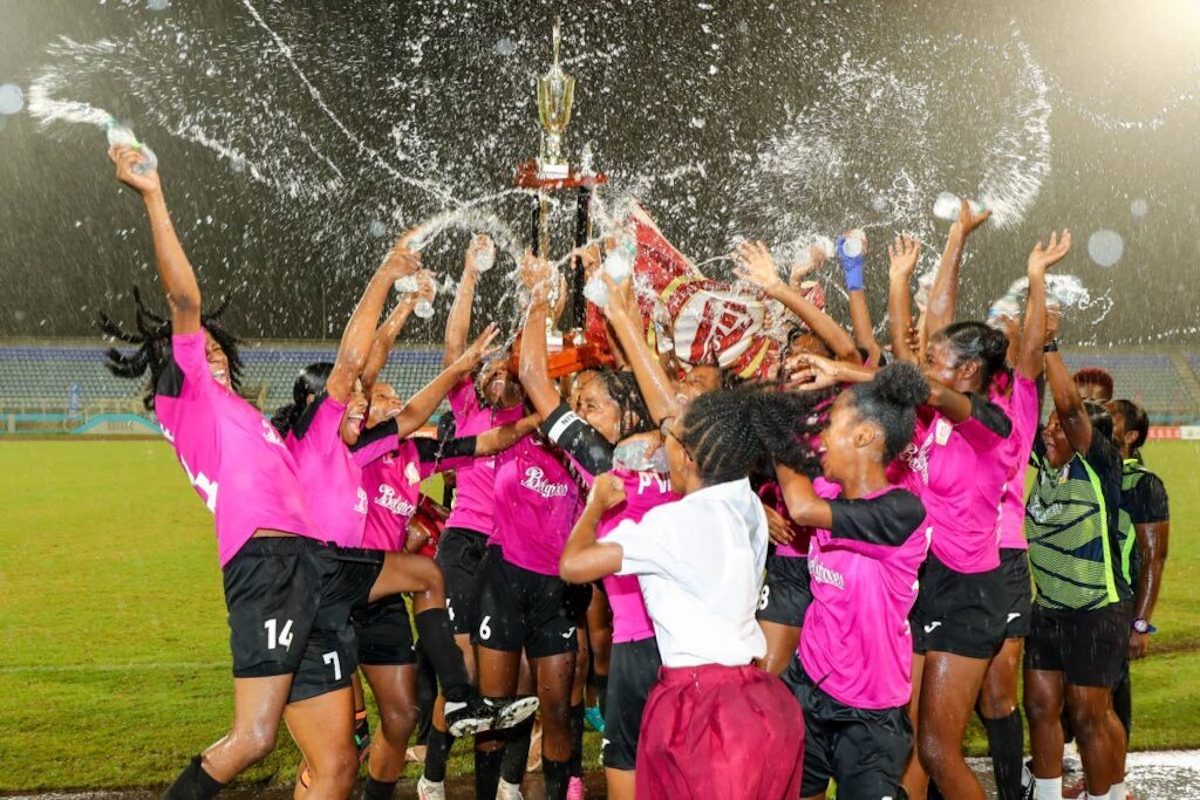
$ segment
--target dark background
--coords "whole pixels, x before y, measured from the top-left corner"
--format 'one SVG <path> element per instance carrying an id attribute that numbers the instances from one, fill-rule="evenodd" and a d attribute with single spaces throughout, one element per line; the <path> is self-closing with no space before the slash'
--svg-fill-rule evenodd
<path id="1" fill-rule="evenodd" d="M 778 246 L 803 235 L 866 225 L 874 240 L 870 279 L 877 318 L 883 314 L 883 233 L 911 229 L 933 246 L 921 268 L 930 268 L 945 231 L 928 213 L 939 190 L 976 195 L 989 170 L 1042 171 L 1038 193 L 1022 210 L 973 238 L 961 299 L 964 316 L 982 316 L 987 303 L 1021 275 L 1029 246 L 1052 227 L 1071 226 L 1076 248 L 1061 270 L 1080 277 L 1095 302 L 1068 317 L 1066 339 L 1099 344 L 1184 343 L 1199 338 L 1196 279 L 1197 180 L 1200 175 L 1200 4 L 1193 2 L 842 3 L 802 2 L 511 3 L 251 0 L 330 110 L 324 111 L 274 40 L 240 0 L 174 0 L 162 11 L 143 0 L 0 0 L 0 83 L 17 82 L 26 92 L 26 109 L 0 122 L 0 335 L 89 335 L 97 308 L 129 313 L 129 285 L 154 283 L 149 238 L 137 200 L 114 182 L 99 128 L 39 122 L 29 114 L 29 86 L 38 78 L 54 77 L 58 99 L 83 100 L 129 121 L 158 154 L 167 195 L 208 299 L 232 293 L 231 327 L 246 336 L 319 338 L 334 335 L 393 234 L 448 207 L 447 202 L 396 177 L 425 180 L 464 200 L 507 189 L 514 165 L 538 151 L 532 75 L 548 68 L 550 23 L 563 13 L 566 68 L 578 78 L 575 111 L 565 146 L 576 161 L 585 143 L 613 180 L 608 199 L 636 193 L 676 244 L 699 261 L 725 252 L 738 237 L 761 237 Z M 1087 258 L 1088 236 L 1099 228 L 1118 231 L 1126 248 L 1118 264 L 1104 269 Z M 465 231 L 431 244 L 425 264 L 456 277 Z M 506 259 L 484 281 L 485 307 L 509 316 Z M 1031 73 L 1044 84 L 1049 144 L 1029 131 L 1042 116 L 1029 111 Z M 507 197 L 487 207 L 523 237 L 526 199 Z M 438 298 L 439 317 L 410 325 L 409 338 L 438 338 L 448 297 Z M 1149 204 L 1144 218 L 1129 211 L 1136 197 Z M 722 276 L 729 264 L 718 261 L 705 269 Z"/>

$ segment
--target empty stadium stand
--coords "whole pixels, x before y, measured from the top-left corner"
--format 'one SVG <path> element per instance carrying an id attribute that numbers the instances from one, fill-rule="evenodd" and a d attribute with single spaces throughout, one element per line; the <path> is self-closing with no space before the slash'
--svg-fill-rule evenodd
<path id="1" fill-rule="evenodd" d="M 135 382 L 116 379 L 103 366 L 104 344 L 46 342 L 0 345 L 0 433 L 78 430 L 98 415 L 144 414 L 140 400 L 141 387 Z M 1114 375 L 1118 396 L 1129 397 L 1144 405 L 1156 425 L 1200 424 L 1200 353 L 1144 353 L 1097 350 L 1068 352 L 1065 359 L 1072 370 L 1087 366 L 1103 367 Z M 334 358 L 334 344 L 262 343 L 243 346 L 243 394 L 267 413 L 290 399 L 292 381 L 303 366 L 318 361 L 328 361 Z M 441 351 L 424 345 L 394 349 L 382 376 L 404 397 L 415 392 L 441 370 Z"/>

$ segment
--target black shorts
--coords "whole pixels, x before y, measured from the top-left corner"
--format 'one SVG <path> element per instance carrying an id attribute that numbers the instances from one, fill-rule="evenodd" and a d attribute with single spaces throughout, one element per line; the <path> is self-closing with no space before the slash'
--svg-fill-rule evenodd
<path id="1" fill-rule="evenodd" d="M 294 676 L 288 702 L 296 702 L 348 686 L 353 668 L 353 636 L 346 618 L 339 626 L 330 605 L 336 600 L 339 567 L 329 556 L 330 549 L 305 536 L 251 538 L 222 570 L 235 679 L 290 674 Z"/>
<path id="2" fill-rule="evenodd" d="M 917 600 L 910 615 L 914 652 L 921 654 L 931 651 L 944 652 L 971 658 L 990 659 L 998 652 L 1003 642 L 1007 599 L 1004 576 L 1000 567 L 981 573 L 960 573 L 946 566 L 931 552 L 921 570 Z"/>
<path id="3" fill-rule="evenodd" d="M 582 620 L 586 621 L 586 615 L 593 596 L 593 584 L 575 584 L 567 583 L 564 589 L 563 601 L 566 613 L 569 619 L 577 621 Z"/>
<path id="4" fill-rule="evenodd" d="M 603 766 L 611 769 L 634 770 L 642 715 L 648 696 L 658 677 L 661 661 L 656 639 L 652 638 L 613 644 L 607 687 L 605 725 L 602 749 Z"/>
<path id="5" fill-rule="evenodd" d="M 577 651 L 576 620 L 569 616 L 564 597 L 567 584 L 556 576 L 542 575 L 506 562 L 498 546 L 489 547 L 480 573 L 480 622 L 472 636 L 472 644 L 490 649 L 509 652 L 524 650 L 531 659 Z"/>
<path id="6" fill-rule="evenodd" d="M 465 528 L 451 527 L 444 530 L 434 559 L 443 571 L 448 614 L 455 635 L 473 634 L 479 620 L 479 601 L 480 567 L 488 545 L 488 538 L 485 534 Z"/>
<path id="7" fill-rule="evenodd" d="M 1030 630 L 1032 610 L 1032 584 L 1028 560 L 1028 551 L 1023 549 L 1000 549 L 1001 567 L 1006 590 L 1005 625 L 1004 639 L 1027 637 Z"/>
<path id="8" fill-rule="evenodd" d="M 1131 602 L 1127 601 L 1088 611 L 1064 611 L 1047 609 L 1037 605 L 1033 609 L 1031 631 L 1026 639 L 1024 669 L 1063 672 L 1066 683 L 1071 685 L 1115 688 L 1121 676 L 1126 659 L 1133 611 Z"/>
<path id="9" fill-rule="evenodd" d="M 871 710 L 854 708 L 841 703 L 814 685 L 805 673 L 798 659 L 794 659 L 785 674 L 785 681 L 800 702 L 805 725 L 805 735 L 801 797 L 824 794 L 831 778 L 836 779 L 838 796 L 850 799 L 896 797 L 907 757 L 912 745 L 912 727 L 905 707 Z"/>
<path id="10" fill-rule="evenodd" d="M 358 663 L 364 665 L 407 665 L 416 663 L 413 634 L 406 602 L 403 594 L 384 598 L 361 609 L 356 609 L 352 617 L 358 640 Z"/>
<path id="11" fill-rule="evenodd" d="M 812 599 L 807 558 L 770 555 L 766 563 L 766 580 L 762 588 L 756 616 L 758 620 L 796 627 L 802 627 L 805 613 Z"/>

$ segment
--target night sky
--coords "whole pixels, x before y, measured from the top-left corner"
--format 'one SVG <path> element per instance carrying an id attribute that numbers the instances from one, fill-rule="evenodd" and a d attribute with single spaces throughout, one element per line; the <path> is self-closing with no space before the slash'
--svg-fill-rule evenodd
<path id="1" fill-rule="evenodd" d="M 765 238 L 783 262 L 805 237 L 865 226 L 873 241 L 868 277 L 877 322 L 883 317 L 884 234 L 908 228 L 930 245 L 919 269 L 932 269 L 946 229 L 930 212 L 939 191 L 992 199 L 997 218 L 971 241 L 959 316 L 977 317 L 1023 272 L 1027 250 L 1053 227 L 1071 227 L 1076 248 L 1058 271 L 1077 275 L 1092 297 L 1088 307 L 1069 312 L 1063 338 L 1095 344 L 1181 344 L 1200 339 L 1196 273 L 1200 145 L 1200 2 L 840 3 L 778 1 L 617 3 L 180 0 L 0 0 L 0 83 L 21 87 L 22 108 L 0 119 L 0 335 L 89 335 L 98 308 L 130 312 L 129 286 L 153 287 L 152 249 L 139 202 L 113 180 L 102 131 L 94 126 L 34 118 L 32 86 L 40 86 L 52 100 L 85 102 L 130 122 L 158 154 L 167 196 L 208 300 L 232 294 L 228 324 L 245 336 L 318 338 L 335 334 L 392 237 L 408 225 L 510 186 L 513 166 L 538 152 L 533 76 L 549 66 L 549 25 L 563 14 L 565 68 L 579 80 L 566 150 L 577 162 L 585 145 L 613 180 L 605 202 L 637 196 L 681 249 L 700 261 L 724 254 L 738 238 Z M 509 259 L 486 276 L 478 315 L 512 319 Z M 424 260 L 444 278 L 458 276 L 466 230 L 436 239 Z M 525 235 L 527 198 L 510 196 L 480 206 L 517 240 Z M 1103 229 L 1120 236 L 1121 258 L 1106 268 L 1089 256 L 1089 238 Z M 408 339 L 438 339 L 450 297 L 441 296 L 435 320 L 410 324 Z M 840 307 L 833 270 L 826 273 L 835 310 Z M 705 271 L 724 277 L 730 264 L 715 260 Z M 558 212 L 564 238 L 573 208 Z M 1101 261 L 1116 253 L 1095 239 Z"/>

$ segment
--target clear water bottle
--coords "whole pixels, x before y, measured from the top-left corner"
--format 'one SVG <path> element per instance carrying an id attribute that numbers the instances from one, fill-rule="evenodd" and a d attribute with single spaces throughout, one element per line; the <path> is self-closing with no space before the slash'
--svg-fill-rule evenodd
<path id="1" fill-rule="evenodd" d="M 434 305 L 429 300 L 421 299 L 416 304 L 414 308 L 414 312 L 417 317 L 423 319 L 429 319 L 433 317 L 435 313 Z"/>
<path id="2" fill-rule="evenodd" d="M 959 217 L 962 199 L 950 192 L 942 192 L 936 197 L 933 208 L 933 213 L 935 217 L 951 222 L 956 221 Z M 976 215 L 982 213 L 986 206 L 982 203 L 968 198 L 967 202 L 972 213 Z"/>
<path id="3" fill-rule="evenodd" d="M 475 264 L 477 271 L 481 273 L 489 271 L 495 265 L 496 255 L 496 247 L 495 242 L 488 236 L 486 246 L 481 248 L 477 254 L 475 260 Z"/>
<path id="4" fill-rule="evenodd" d="M 630 276 L 633 271 L 637 252 L 637 245 L 633 236 L 625 235 L 620 238 L 616 247 L 607 254 L 603 263 L 603 272 L 611 277 L 614 282 L 619 284 Z M 584 289 L 584 295 L 589 301 L 602 308 L 607 305 L 609 298 L 608 287 L 598 274 L 588 282 Z"/>
<path id="5" fill-rule="evenodd" d="M 105 125 L 107 140 L 110 146 L 126 146 L 131 147 L 138 151 L 142 157 L 140 162 L 133 167 L 133 172 L 138 175 L 145 175 L 156 170 L 158 162 L 155 153 L 146 145 L 138 141 L 132 129 L 123 125 L 113 118 L 109 118 Z"/>
<path id="6" fill-rule="evenodd" d="M 845 235 L 842 245 L 842 253 L 847 257 L 852 258 L 856 258 L 863 253 L 865 241 L 865 233 L 859 229 L 854 229 Z"/>
<path id="7" fill-rule="evenodd" d="M 397 292 L 405 294 L 414 294 L 420 291 L 420 283 L 416 275 L 408 275 L 396 280 L 394 286 Z M 431 301 L 421 298 L 416 303 L 413 310 L 417 318 L 428 319 L 434 316 L 435 310 Z"/>

